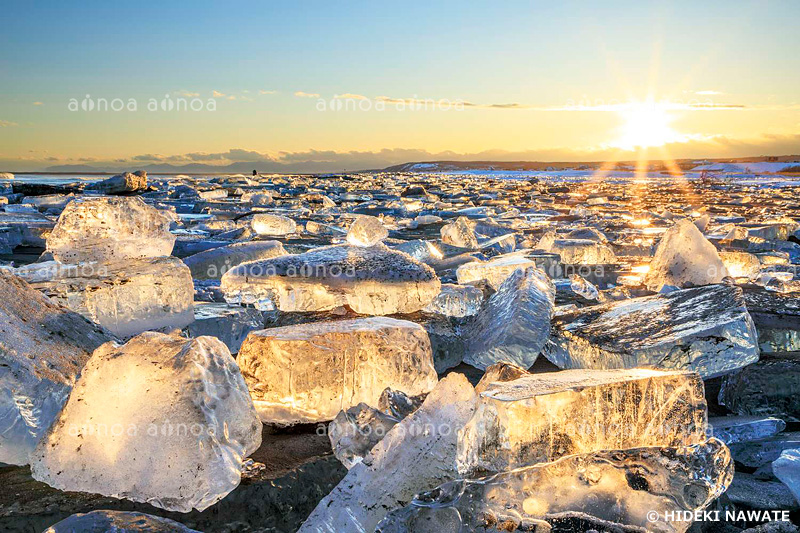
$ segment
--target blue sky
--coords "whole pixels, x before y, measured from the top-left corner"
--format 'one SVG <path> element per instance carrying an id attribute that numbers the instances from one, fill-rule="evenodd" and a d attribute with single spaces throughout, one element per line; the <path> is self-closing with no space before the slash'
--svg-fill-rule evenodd
<path id="1" fill-rule="evenodd" d="M 54 163 L 125 160 L 144 155 L 178 160 L 182 154 L 220 154 L 235 149 L 255 152 L 270 160 L 293 154 L 365 152 L 372 154 L 385 150 L 414 150 L 432 155 L 449 152 L 467 156 L 484 152 L 581 157 L 603 154 L 621 120 L 615 111 L 547 111 L 577 102 L 593 104 L 647 99 L 682 103 L 692 99 L 747 107 L 747 111 L 692 111 L 676 114 L 674 123 L 686 136 L 678 151 L 707 150 L 710 154 L 753 155 L 744 151 L 791 148 L 800 132 L 800 31 L 800 1 L 763 1 L 511 2 L 502 3 L 412 2 L 401 6 L 361 2 L 195 2 L 187 4 L 83 2 L 79 7 L 61 2 L 11 3 L 4 7 L 7 22 L 0 40 L 0 165 L 16 169 Z M 321 112 L 319 103 L 343 94 L 375 97 L 461 100 L 478 106 L 456 112 L 408 112 L 386 111 Z M 184 93 L 217 100 L 216 111 L 199 113 L 142 113 L 141 106 L 149 99 Z M 136 99 L 141 108 L 135 113 L 70 113 L 68 101 L 86 97 Z M 521 104 L 525 110 L 486 109 L 489 104 Z"/>

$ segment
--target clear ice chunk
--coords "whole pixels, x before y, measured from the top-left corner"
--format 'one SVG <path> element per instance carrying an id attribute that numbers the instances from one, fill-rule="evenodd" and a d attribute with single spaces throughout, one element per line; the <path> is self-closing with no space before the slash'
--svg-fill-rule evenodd
<path id="1" fill-rule="evenodd" d="M 429 304 L 440 291 L 440 283 L 433 269 L 413 259 L 408 255 L 380 244 L 372 247 L 360 247 L 345 245 L 322 247 L 300 254 L 247 263 L 235 267 L 223 276 L 221 286 L 228 303 L 252 303 L 258 306 L 267 302 L 284 312 L 323 311 L 346 305 L 358 314 L 379 315 L 416 312 Z"/>
<path id="2" fill-rule="evenodd" d="M 147 503 L 164 509 L 183 512 L 205 509 L 223 498 L 239 484 L 243 460 L 260 446 L 262 427 L 236 363 L 223 343 L 212 337 L 200 337 L 192 340 L 148 331 L 121 346 L 109 342 L 96 350 L 83 369 L 63 410 L 47 435 L 41 440 L 32 457 L 31 467 L 33 477 L 61 490 L 86 492 Z"/>
<path id="3" fill-rule="evenodd" d="M 126 172 L 111 177 L 90 186 L 92 190 L 100 192 L 104 194 L 123 194 L 146 191 L 148 186 L 147 173 L 144 171 L 137 171 L 133 173 Z"/>
<path id="4" fill-rule="evenodd" d="M 346 468 L 350 469 L 361 461 L 380 440 L 398 423 L 399 419 L 385 414 L 377 409 L 371 407 L 363 402 L 346 410 L 341 411 L 328 426 L 328 434 L 334 454 Z"/>
<path id="5" fill-rule="evenodd" d="M 800 449 L 789 449 L 783 451 L 779 457 L 772 463 L 772 470 L 776 477 L 789 488 L 796 500 L 800 503 Z"/>
<path id="6" fill-rule="evenodd" d="M 738 415 L 769 416 L 780 418 L 787 422 L 800 422 L 800 397 L 797 393 L 800 388 L 800 360 L 788 358 L 784 359 L 767 359 L 761 360 L 725 377 L 719 393 L 719 403 Z"/>
<path id="7" fill-rule="evenodd" d="M 262 213 L 253 216 L 251 224 L 252 228 L 258 235 L 275 236 L 284 236 L 296 233 L 297 229 L 296 223 L 291 219 L 285 216 Z"/>
<path id="8" fill-rule="evenodd" d="M 499 362 L 507 362 L 526 368 L 533 364 L 550 336 L 550 321 L 554 312 L 555 287 L 544 272 L 534 267 L 529 267 L 524 269 L 518 269 L 505 280 L 496 293 L 491 296 L 475 318 L 471 325 L 464 362 L 481 369 Z"/>
<path id="9" fill-rule="evenodd" d="M 579 513 L 612 523 L 639 527 L 652 532 L 685 532 L 694 521 L 674 518 L 703 509 L 724 492 L 733 479 L 733 464 L 728 450 L 722 442 L 712 439 L 707 442 L 685 447 L 650 447 L 603 451 L 565 457 L 556 461 L 532 465 L 480 479 L 454 481 L 419 495 L 404 509 L 390 513 L 377 527 L 376 533 L 428 533 L 478 531 L 549 531 L 549 527 L 535 527 L 564 513 Z"/>
<path id="10" fill-rule="evenodd" d="M 224 303 L 194 302 L 194 321 L 184 329 L 191 337 L 208 336 L 216 337 L 224 343 L 233 354 L 238 353 L 241 345 L 250 332 L 263 329 L 265 324 L 264 314 L 256 309 L 238 306 L 232 307 Z"/>
<path id="11" fill-rule="evenodd" d="M 86 197 L 70 202 L 65 208 L 52 231 L 47 237 L 47 250 L 52 253 L 54 259 L 63 263 L 98 262 L 152 257 L 169 256 L 172 252 L 176 237 L 169 232 L 170 218 L 155 208 L 146 204 L 139 197 Z"/>
<path id="12" fill-rule="evenodd" d="M 29 281 L 33 287 L 52 299 L 81 314 L 120 337 L 130 337 L 149 330 L 160 330 L 182 329 L 194 320 L 193 306 L 194 286 L 190 271 L 180 259 L 173 257 L 157 257 L 122 260 L 106 263 L 84 263 L 76 265 L 66 265 L 55 262 L 37 263 L 16 269 L 15 273 Z"/>
<path id="13" fill-rule="evenodd" d="M 559 255 L 562 264 L 569 265 L 592 265 L 613 264 L 617 262 L 616 257 L 613 251 L 608 245 L 588 239 L 554 239 L 550 245 L 545 251 Z"/>
<path id="14" fill-rule="evenodd" d="M 454 221 L 442 227 L 440 231 L 441 239 L 443 243 L 461 248 L 474 249 L 478 249 L 478 240 L 473 228 L 468 218 L 461 216 Z"/>
<path id="15" fill-rule="evenodd" d="M 465 475 L 480 471 L 499 472 L 539 462 L 550 461 L 566 455 L 587 453 L 605 449 L 623 449 L 647 446 L 680 446 L 696 444 L 706 439 L 707 419 L 703 383 L 698 374 L 676 371 L 667 372 L 645 369 L 623 370 L 573 370 L 524 376 L 512 381 L 491 383 L 480 395 L 476 414 L 459 434 L 458 469 Z"/>
<path id="16" fill-rule="evenodd" d="M 204 280 L 213 279 L 221 279 L 224 274 L 232 268 L 246 262 L 263 260 L 288 254 L 279 241 L 269 240 L 271 241 L 253 241 L 236 243 L 203 251 L 182 259 L 190 269 L 194 279 Z"/>
<path id="17" fill-rule="evenodd" d="M 417 494 L 458 478 L 455 463 L 458 429 L 464 425 L 474 412 L 476 396 L 473 388 L 462 374 L 452 373 L 441 380 L 418 410 L 393 427 L 362 461 L 351 468 L 342 481 L 320 502 L 297 533 L 371 532 L 388 512 L 403 507 Z"/>
<path id="18" fill-rule="evenodd" d="M 488 261 L 473 261 L 460 265 L 456 270 L 457 281 L 461 285 L 478 282 L 485 280 L 492 289 L 497 290 L 508 277 L 519 268 L 536 267 L 536 262 L 520 254 L 508 254 L 500 256 Z"/>
<path id="19" fill-rule="evenodd" d="M 24 281 L 0 269 L 0 463 L 23 465 L 29 463 L 29 455 L 56 418 L 67 398 L 77 376 L 95 348 L 110 340 L 109 334 L 82 316 L 56 304 L 28 286 Z"/>
<path id="20" fill-rule="evenodd" d="M 746 416 L 722 416 L 709 418 L 709 425 L 714 437 L 724 442 L 730 446 L 735 443 L 755 441 L 773 436 L 781 432 L 786 428 L 786 424 L 783 420 L 772 417 Z"/>
<path id="21" fill-rule="evenodd" d="M 366 247 L 373 246 L 379 243 L 389 235 L 388 231 L 383 225 L 380 219 L 367 215 L 358 215 L 349 228 L 346 238 L 347 242 L 352 245 Z"/>
<path id="22" fill-rule="evenodd" d="M 138 512 L 115 511 L 105 510 L 97 510 L 92 512 L 75 514 L 47 528 L 43 533 L 179 533 L 201 533 L 169 519 Z"/>
<path id="23" fill-rule="evenodd" d="M 657 291 L 664 285 L 672 285 L 680 287 L 706 285 L 720 283 L 728 272 L 716 248 L 707 240 L 690 219 L 682 219 L 666 231 L 662 237 L 644 280 L 645 284 L 650 290 Z"/>
<path id="24" fill-rule="evenodd" d="M 581 368 L 600 369 L 646 367 L 692 370 L 707 378 L 723 375 L 757 361 L 759 356 L 756 329 L 746 307 L 741 289 L 727 285 L 714 285 L 674 291 L 663 295 L 643 297 L 589 307 L 556 316 L 553 321 L 553 333 L 543 355 L 562 369 Z"/>
<path id="25" fill-rule="evenodd" d="M 795 449 L 800 448 L 800 432 L 786 432 L 762 439 L 758 440 L 737 442 L 729 445 L 733 457 L 736 462 L 750 468 L 757 468 L 769 465 L 779 457 L 784 450 L 791 449 Z"/>
<path id="26" fill-rule="evenodd" d="M 423 311 L 447 316 L 460 317 L 471 316 L 477 314 L 481 307 L 484 297 L 483 291 L 477 287 L 466 285 L 442 284 L 440 293 L 434 298 L 432 302 L 425 307 Z"/>
<path id="27" fill-rule="evenodd" d="M 267 329 L 250 333 L 239 351 L 238 361 L 262 421 L 285 425 L 332 420 L 341 411 L 362 402 L 377 406 L 383 390 L 388 387 L 401 390 L 412 396 L 429 392 L 437 383 L 429 337 L 421 326 L 412 322 L 382 317 L 310 323 Z"/>

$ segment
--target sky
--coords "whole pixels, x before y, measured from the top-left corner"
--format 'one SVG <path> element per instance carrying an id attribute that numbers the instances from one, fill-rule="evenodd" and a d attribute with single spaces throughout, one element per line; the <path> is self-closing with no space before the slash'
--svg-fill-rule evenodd
<path id="1" fill-rule="evenodd" d="M 222 165 L 247 161 L 257 170 L 332 171 L 377 168 L 409 161 L 487 160 L 590 161 L 634 158 L 644 147 L 677 159 L 800 154 L 800 2 L 792 0 L 659 1 L 555 2 L 273 2 L 80 2 L 8 2 L 3 9 L 6 24 L 0 35 L 0 171 L 33 171 L 77 165 L 110 170 L 193 164 Z"/>

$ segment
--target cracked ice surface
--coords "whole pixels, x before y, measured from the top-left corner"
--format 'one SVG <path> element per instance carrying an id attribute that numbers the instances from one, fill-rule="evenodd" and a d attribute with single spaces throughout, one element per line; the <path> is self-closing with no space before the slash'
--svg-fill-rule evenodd
<path id="1" fill-rule="evenodd" d="M 481 369 L 499 362 L 507 362 L 527 368 L 533 364 L 550 336 L 550 323 L 554 310 L 555 288 L 553 284 L 544 272 L 534 267 L 516 270 L 489 299 L 476 317 L 470 328 L 470 335 L 464 362 Z"/>
<path id="2" fill-rule="evenodd" d="M 77 265 L 66 265 L 55 262 L 37 263 L 16 269 L 15 273 L 30 281 L 32 286 L 54 300 L 83 315 L 121 337 L 130 337 L 147 330 L 184 328 L 194 320 L 193 307 L 194 287 L 190 271 L 180 259 L 173 257 L 149 258 L 121 260 L 107 263 L 85 263 Z"/>
<path id="3" fill-rule="evenodd" d="M 664 233 L 658 246 L 645 279 L 645 284 L 649 289 L 657 291 L 664 285 L 682 287 L 704 285 L 720 283 L 728 272 L 716 248 L 707 240 L 690 219 L 682 219 Z"/>
<path id="4" fill-rule="evenodd" d="M 706 438 L 707 420 L 703 383 L 698 374 L 675 371 L 666 372 L 645 369 L 624 370 L 573 370 L 524 376 L 512 381 L 490 383 L 480 395 L 476 414 L 459 434 L 458 470 L 465 474 L 478 471 L 499 472 L 538 462 L 553 460 L 566 455 L 584 453 L 605 449 L 622 449 L 646 446 L 677 446 L 697 444 Z"/>
<path id="5" fill-rule="evenodd" d="M 30 454 L 40 439 L 56 418 L 67 398 L 77 375 L 95 348 L 112 339 L 109 334 L 83 317 L 47 299 L 20 279 L 0 270 L 0 293 L 4 296 L 0 301 L 0 462 L 19 465 L 28 464 Z"/>
<path id="6" fill-rule="evenodd" d="M 231 270 L 223 276 L 221 286 L 228 303 L 252 303 L 267 309 L 273 305 L 283 312 L 330 310 L 346 304 L 359 314 L 382 315 L 398 313 L 412 313 L 421 309 L 431 302 L 440 291 L 440 283 L 432 268 L 413 259 L 408 255 L 379 244 L 371 247 L 363 247 L 344 245 L 321 247 L 305 253 L 246 263 Z"/>
<path id="7" fill-rule="evenodd" d="M 550 342 L 543 352 L 546 358 L 561 368 L 587 368 L 598 369 L 648 367 L 693 370 L 707 378 L 723 375 L 758 360 L 759 352 L 755 327 L 745 305 L 741 289 L 726 285 L 713 285 L 590 307 L 555 317 L 553 333 Z"/>
<path id="8" fill-rule="evenodd" d="M 139 197 L 88 197 L 69 202 L 54 228 L 47 238 L 47 248 L 56 260 L 66 263 L 75 263 L 91 261 L 107 261 L 134 258 L 167 256 L 171 254 L 176 237 L 169 232 L 170 219 L 155 208 L 147 205 Z"/>
<path id="9" fill-rule="evenodd" d="M 383 390 L 388 387 L 403 391 L 411 396 L 428 392 L 438 383 L 428 334 L 421 326 L 412 322 L 382 317 L 369 318 L 301 324 L 267 329 L 251 333 L 240 349 L 238 361 L 262 421 L 281 424 L 291 424 L 332 420 L 341 411 L 362 402 L 377 406 Z"/>
<path id="10" fill-rule="evenodd" d="M 62 412 L 48 434 L 35 449 L 31 465 L 34 478 L 61 490 L 87 492 L 148 503 L 164 509 L 187 512 L 193 508 L 203 510 L 220 500 L 239 484 L 243 459 L 258 448 L 261 442 L 261 425 L 240 372 L 225 345 L 213 337 L 201 337 L 191 340 L 147 331 L 123 346 L 107 343 L 96 350 L 84 368 Z"/>
<path id="11" fill-rule="evenodd" d="M 581 513 L 617 524 L 636 526 L 658 533 L 683 533 L 693 522 L 668 519 L 684 511 L 692 512 L 703 509 L 726 490 L 733 478 L 733 464 L 729 451 L 722 442 L 712 439 L 706 442 L 684 447 L 642 447 L 633 449 L 602 451 L 565 457 L 553 462 L 541 463 L 475 480 L 460 480 L 445 484 L 432 491 L 418 495 L 408 506 L 387 516 L 375 531 L 381 533 L 463 532 L 480 530 L 503 523 L 503 531 L 525 530 L 560 513 Z"/>
<path id="12" fill-rule="evenodd" d="M 351 468 L 345 477 L 318 505 L 301 527 L 297 533 L 314 533 L 371 532 L 388 512 L 402 507 L 417 494 L 458 478 L 455 461 L 458 429 L 464 425 L 474 412 L 476 396 L 473 388 L 462 374 L 453 373 L 442 379 L 418 410 L 393 427 L 362 462 Z"/>

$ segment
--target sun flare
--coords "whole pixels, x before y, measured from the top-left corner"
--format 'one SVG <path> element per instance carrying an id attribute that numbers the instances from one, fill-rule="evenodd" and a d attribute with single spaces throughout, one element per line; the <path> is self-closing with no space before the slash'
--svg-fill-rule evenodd
<path id="1" fill-rule="evenodd" d="M 670 113 L 668 106 L 650 101 L 626 104 L 618 112 L 623 122 L 619 130 L 619 135 L 612 145 L 616 147 L 627 150 L 641 148 L 656 147 L 681 140 L 682 136 L 670 126 L 675 117 Z"/>

